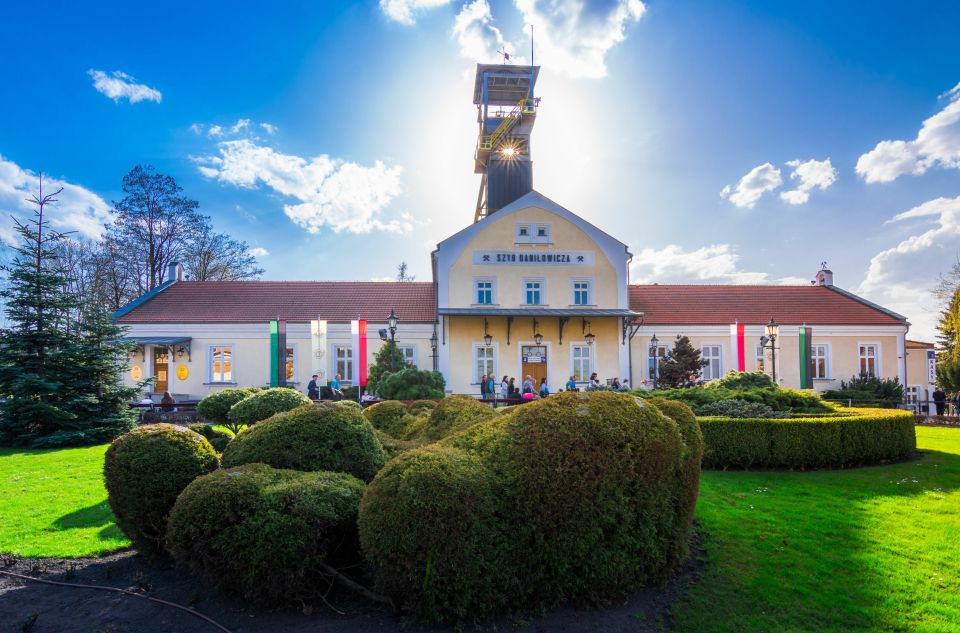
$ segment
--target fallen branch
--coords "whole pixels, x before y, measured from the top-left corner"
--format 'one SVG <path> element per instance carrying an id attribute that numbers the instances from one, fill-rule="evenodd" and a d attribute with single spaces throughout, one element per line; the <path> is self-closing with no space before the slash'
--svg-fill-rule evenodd
<path id="1" fill-rule="evenodd" d="M 374 602 L 387 605 L 396 611 L 396 607 L 392 599 L 386 596 L 376 593 L 351 579 L 340 572 L 340 571 L 324 562 L 320 562 L 319 567 L 325 573 L 333 576 L 335 580 L 347 588 L 357 593 Z"/>
<path id="2" fill-rule="evenodd" d="M 26 580 L 50 585 L 91 589 L 114 592 L 136 597 L 179 609 L 206 621 L 224 633 L 232 633 L 232 632 L 209 617 L 202 614 L 189 607 L 172 602 L 140 594 L 129 590 L 105 586 L 47 580 L 7 571 L 0 570 L 0 574 Z"/>

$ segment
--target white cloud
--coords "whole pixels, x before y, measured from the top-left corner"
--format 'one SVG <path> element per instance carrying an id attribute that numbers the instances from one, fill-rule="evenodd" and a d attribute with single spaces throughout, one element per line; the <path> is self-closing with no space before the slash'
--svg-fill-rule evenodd
<path id="1" fill-rule="evenodd" d="M 586 2 L 582 0 L 515 0 L 515 4 L 522 16 L 523 24 L 533 25 L 536 59 L 571 77 L 599 78 L 606 76 L 605 55 L 616 45 L 626 39 L 626 26 L 639 20 L 645 11 L 645 5 L 639 0 L 617 0 L 605 2 Z"/>
<path id="2" fill-rule="evenodd" d="M 160 103 L 162 99 L 161 92 L 144 84 L 135 83 L 135 78 L 121 71 L 117 70 L 110 74 L 101 70 L 89 69 L 88 73 L 93 79 L 93 85 L 96 90 L 117 102 L 126 97 L 130 103 L 136 103 L 142 101 L 152 101 Z"/>
<path id="3" fill-rule="evenodd" d="M 269 134 L 273 134 L 278 130 L 277 126 L 269 123 L 264 122 L 260 123 L 260 127 Z"/>
<path id="4" fill-rule="evenodd" d="M 460 45 L 460 52 L 463 57 L 482 63 L 488 63 L 500 61 L 498 51 L 503 50 L 512 54 L 513 46 L 505 40 L 500 29 L 493 25 L 493 19 L 490 6 L 487 0 L 474 0 L 463 5 L 455 20 L 452 33 Z M 521 61 L 518 57 L 517 62 Z"/>
<path id="5" fill-rule="evenodd" d="M 800 180 L 795 189 L 780 193 L 780 198 L 789 204 L 798 205 L 808 202 L 811 190 L 815 188 L 826 190 L 837 180 L 838 174 L 837 170 L 832 166 L 830 158 L 820 161 L 812 159 L 802 163 L 799 159 L 786 162 L 787 166 L 792 167 L 793 171 L 790 176 L 790 180 Z"/>
<path id="6" fill-rule="evenodd" d="M 866 277 L 856 291 L 867 298 L 908 317 L 912 324 L 911 334 L 928 338 L 935 335 L 937 317 L 932 292 L 940 273 L 946 272 L 960 251 L 960 196 L 953 198 L 936 198 L 897 215 L 887 223 L 897 223 L 899 236 L 907 235 L 891 248 L 879 252 L 871 259 Z M 912 230 L 898 224 L 910 220 L 919 221 L 922 225 Z"/>
<path id="7" fill-rule="evenodd" d="M 415 15 L 420 12 L 449 4 L 451 0 L 380 0 L 380 8 L 387 17 L 402 24 L 411 25 L 415 24 Z"/>
<path id="8" fill-rule="evenodd" d="M 197 123 L 193 123 L 190 127 L 189 129 L 194 133 L 198 135 L 202 133 L 203 129 L 202 125 Z"/>
<path id="9" fill-rule="evenodd" d="M 248 139 L 218 142 L 219 155 L 196 158 L 201 175 L 243 188 L 256 188 L 261 182 L 282 195 L 295 199 L 298 203 L 284 205 L 285 214 L 298 225 L 315 234 L 325 226 L 336 232 L 364 233 L 377 230 L 405 233 L 412 230 L 413 219 L 405 213 L 398 219 L 383 221 L 379 215 L 401 191 L 400 179 L 401 167 L 384 165 L 380 160 L 368 167 L 322 155 L 312 158 L 283 154 L 271 148 L 259 145 Z"/>
<path id="10" fill-rule="evenodd" d="M 260 247 L 255 247 L 248 250 L 249 254 L 255 257 L 264 257 L 269 256 L 269 252 L 266 248 Z"/>
<path id="11" fill-rule="evenodd" d="M 45 207 L 45 217 L 53 228 L 62 232 L 76 232 L 76 237 L 97 238 L 103 233 L 105 223 L 112 222 L 112 207 L 97 194 L 81 186 L 59 179 L 43 176 L 43 190 L 45 194 L 52 193 L 62 187 L 63 191 L 57 196 L 58 203 Z M 0 208 L 7 212 L 0 220 L 0 240 L 11 244 L 17 240 L 9 217 L 11 213 L 21 219 L 31 217 L 36 207 L 25 199 L 38 194 L 39 175 L 23 168 L 0 155 Z"/>
<path id="12" fill-rule="evenodd" d="M 211 125 L 208 130 L 207 135 L 212 138 L 222 137 L 224 134 L 223 128 L 219 125 Z"/>
<path id="13" fill-rule="evenodd" d="M 735 187 L 728 185 L 720 192 L 720 197 L 728 199 L 736 206 L 742 208 L 753 208 L 762 195 L 779 187 L 782 183 L 781 171 L 768 162 L 754 168 L 739 180 Z"/>
<path id="14" fill-rule="evenodd" d="M 941 111 L 924 121 L 915 140 L 887 140 L 879 142 L 874 149 L 860 156 L 855 171 L 868 183 L 889 182 L 905 174 L 921 175 L 933 167 L 960 169 L 960 83 L 942 96 L 948 100 L 948 104 Z"/>
<path id="15" fill-rule="evenodd" d="M 809 284 L 809 280 L 801 277 L 786 277 L 771 279 L 768 273 L 739 270 L 737 264 L 740 257 L 730 244 L 718 244 L 707 246 L 691 251 L 684 250 L 680 245 L 671 244 L 660 249 L 646 248 L 634 256 L 631 266 L 631 281 L 635 283 L 705 283 L 759 284 L 804 285 Z"/>
<path id="16" fill-rule="evenodd" d="M 240 119 L 232 126 L 230 130 L 232 134 L 238 134 L 246 129 L 248 129 L 252 120 L 244 118 L 245 119 Z"/>

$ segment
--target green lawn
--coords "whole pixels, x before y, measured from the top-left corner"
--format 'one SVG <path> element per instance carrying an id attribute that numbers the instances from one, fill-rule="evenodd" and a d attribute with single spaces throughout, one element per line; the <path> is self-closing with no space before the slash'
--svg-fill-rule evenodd
<path id="1" fill-rule="evenodd" d="M 702 578 L 673 609 L 674 628 L 681 631 L 953 631 L 960 629 L 960 429 L 918 428 L 918 444 L 926 453 L 920 461 L 891 466 L 803 473 L 775 472 L 704 472 L 697 517 L 706 535 L 708 564 Z"/>
<path id="2" fill-rule="evenodd" d="M 0 449 L 0 552 L 29 556 L 70 557 L 92 555 L 113 551 L 130 545 L 113 522 L 113 516 L 108 506 L 102 475 L 103 455 L 108 445 L 80 448 L 39 450 L 35 449 Z"/>
<path id="3" fill-rule="evenodd" d="M 960 429 L 917 428 L 919 445 L 926 453 L 921 460 L 904 464 L 840 471 L 800 472 L 704 472 L 697 516 L 705 535 L 708 562 L 702 576 L 672 610 L 672 622 L 677 631 L 956 631 L 960 616 Z M 100 472 L 105 446 L 58 450 L 0 450 L 0 551 L 29 556 L 83 556 L 116 550 L 129 544 L 113 525 Z"/>

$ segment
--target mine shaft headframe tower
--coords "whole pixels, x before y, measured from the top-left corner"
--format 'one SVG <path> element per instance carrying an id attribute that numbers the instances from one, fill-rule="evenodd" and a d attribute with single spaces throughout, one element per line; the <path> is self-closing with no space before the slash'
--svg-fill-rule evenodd
<path id="1" fill-rule="evenodd" d="M 522 196 L 533 189 L 530 138 L 540 100 L 535 95 L 535 87 L 540 67 L 503 64 L 477 64 L 473 104 L 477 106 L 478 137 L 475 152 L 475 172 L 482 175 L 475 216 L 476 222 Z"/>

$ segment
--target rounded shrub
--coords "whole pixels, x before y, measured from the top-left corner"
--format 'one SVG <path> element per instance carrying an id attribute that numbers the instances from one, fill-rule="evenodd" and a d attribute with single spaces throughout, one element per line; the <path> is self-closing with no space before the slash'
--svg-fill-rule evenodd
<path id="1" fill-rule="evenodd" d="M 493 408 L 469 396 L 463 395 L 447 396 L 439 401 L 422 423 L 416 424 L 406 430 L 405 439 L 423 439 L 429 441 L 435 441 L 469 428 L 474 425 L 496 417 L 497 413 Z"/>
<path id="2" fill-rule="evenodd" d="M 230 408 L 228 416 L 231 422 L 248 425 L 252 425 L 279 413 L 291 410 L 311 403 L 310 399 L 302 393 L 294 389 L 282 387 L 263 390 L 250 395 L 235 404 Z"/>
<path id="3" fill-rule="evenodd" d="M 396 438 L 402 438 L 405 430 L 403 422 L 404 416 L 407 415 L 407 407 L 401 402 L 394 400 L 388 400 L 369 406 L 363 410 L 363 415 L 369 420 L 373 427 L 382 431 Z"/>
<path id="4" fill-rule="evenodd" d="M 702 416 L 712 416 L 734 418 L 776 418 L 785 417 L 785 414 L 776 411 L 769 406 L 761 402 L 752 402 L 735 398 L 709 403 L 698 407 L 698 413 Z"/>
<path id="5" fill-rule="evenodd" d="M 364 410 L 362 406 L 359 402 L 352 400 L 341 400 L 335 402 L 335 405 L 341 407 L 354 409 L 359 411 Z"/>
<path id="6" fill-rule="evenodd" d="M 433 445 L 403 453 L 382 470 L 368 488 L 359 514 L 360 537 L 365 555 L 375 567 L 379 587 L 423 619 L 461 620 L 505 609 L 543 609 L 568 600 L 604 604 L 643 583 L 659 580 L 676 562 L 689 533 L 689 507 L 699 482 L 697 434 L 688 416 L 680 424 L 653 406 L 624 393 L 561 393 L 492 417 Z M 427 583 L 447 561 L 456 568 Z M 696 469 L 696 477 L 690 477 L 686 469 Z"/>
<path id="7" fill-rule="evenodd" d="M 104 475 L 109 504 L 121 531 L 144 553 L 155 554 L 160 552 L 168 515 L 178 495 L 194 479 L 217 468 L 219 461 L 216 451 L 203 436 L 186 428 L 167 424 L 155 424 L 138 427 L 117 438 L 105 452 Z"/>
<path id="8" fill-rule="evenodd" d="M 435 398 L 440 398 L 444 396 L 445 382 L 442 374 L 438 371 L 422 370 L 412 367 L 408 367 L 392 373 L 387 373 L 377 383 L 377 392 L 383 398 L 389 400 L 411 400 Z"/>
<path id="9" fill-rule="evenodd" d="M 420 415 L 429 414 L 437 405 L 437 400 L 415 400 L 406 405 L 408 410 L 412 415 Z"/>
<path id="10" fill-rule="evenodd" d="M 824 417 L 754 418 L 699 417 L 705 443 L 704 466 L 714 468 L 736 468 L 769 467 L 805 469 L 852 466 L 904 459 L 916 450 L 915 420 L 911 412 L 892 409 L 853 408 L 841 410 Z"/>
<path id="11" fill-rule="evenodd" d="M 260 388 L 226 388 L 207 395 L 197 405 L 197 412 L 204 420 L 216 424 L 225 425 L 230 424 L 229 413 L 232 406 L 254 393 L 259 392 Z"/>
<path id="12" fill-rule="evenodd" d="M 232 439 L 233 435 L 225 431 L 213 427 L 212 425 L 203 423 L 194 423 L 187 425 L 189 429 L 200 434 L 206 438 L 218 453 L 222 453 L 226 446 Z"/>
<path id="13" fill-rule="evenodd" d="M 333 471 L 349 473 L 362 480 L 369 481 L 386 461 L 384 450 L 371 425 L 358 410 L 335 406 L 316 406 L 311 404 L 282 413 L 240 432 L 227 447 L 222 458 L 225 468 L 254 463 L 264 463 L 274 467 L 304 471 Z"/>
<path id="14" fill-rule="evenodd" d="M 277 469 L 261 464 L 221 470 L 194 480 L 180 495 L 171 513 L 166 536 L 169 551 L 178 563 L 212 580 L 223 589 L 248 601 L 263 605 L 281 604 L 311 597 L 328 588 L 330 577 L 324 578 L 323 566 L 341 567 L 357 563 L 356 516 L 365 485 L 349 474 L 329 472 L 305 472 Z"/>

